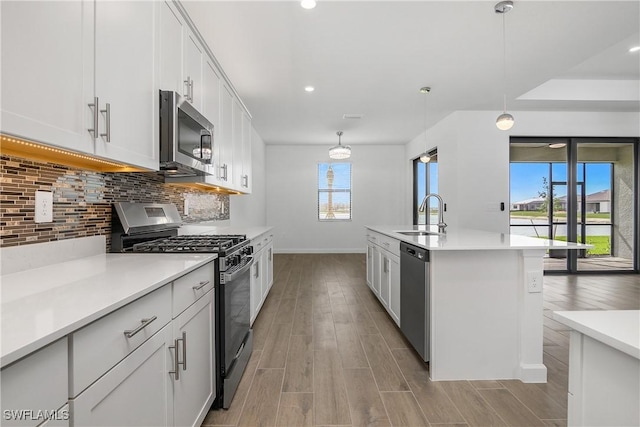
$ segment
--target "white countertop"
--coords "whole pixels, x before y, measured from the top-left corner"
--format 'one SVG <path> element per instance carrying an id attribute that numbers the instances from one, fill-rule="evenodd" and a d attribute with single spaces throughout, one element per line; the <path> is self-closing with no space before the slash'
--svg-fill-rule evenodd
<path id="1" fill-rule="evenodd" d="M 195 269 L 217 258 L 215 254 L 200 255 L 192 254 L 102 254 L 0 276 L 1 362 L 2 367 L 60 338 Z"/>
<path id="2" fill-rule="evenodd" d="M 543 250 L 552 249 L 567 249 L 571 250 L 592 248 L 592 245 L 567 242 L 535 238 L 525 236 L 467 229 L 457 229 L 448 227 L 444 234 L 421 236 L 410 236 L 401 234 L 396 231 L 419 230 L 426 230 L 431 232 L 438 233 L 438 227 L 434 225 L 429 226 L 423 225 L 398 225 L 394 226 L 366 226 L 367 229 L 381 233 L 398 240 L 430 250 L 496 250 L 539 249 Z"/>
<path id="3" fill-rule="evenodd" d="M 635 358 L 640 360 L 640 311 L 636 310 L 590 310 L 586 311 L 556 311 L 552 314 L 555 320 L 581 333 L 606 344 Z"/>
<path id="4" fill-rule="evenodd" d="M 185 224 L 178 229 L 178 234 L 181 235 L 197 234 L 216 235 L 229 234 L 227 235 L 237 234 L 246 235 L 247 239 L 251 240 L 275 228 L 271 226 L 214 226 L 204 223 L 196 223 L 194 224 Z"/>

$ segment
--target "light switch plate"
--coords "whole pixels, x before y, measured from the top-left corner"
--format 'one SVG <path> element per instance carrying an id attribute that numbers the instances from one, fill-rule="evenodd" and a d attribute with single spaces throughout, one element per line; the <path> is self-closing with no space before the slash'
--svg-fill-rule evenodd
<path id="1" fill-rule="evenodd" d="M 45 191 L 35 191 L 35 223 L 42 223 L 53 222 L 53 212 L 52 208 L 53 202 L 53 193 Z"/>

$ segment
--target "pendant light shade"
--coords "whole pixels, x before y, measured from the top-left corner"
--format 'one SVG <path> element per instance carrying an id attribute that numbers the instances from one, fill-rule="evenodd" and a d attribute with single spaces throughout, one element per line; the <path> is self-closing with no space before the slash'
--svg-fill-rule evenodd
<path id="1" fill-rule="evenodd" d="M 508 113 L 504 112 L 506 113 L 500 114 L 496 120 L 496 125 L 498 129 L 503 130 L 508 130 L 512 128 L 514 123 L 514 119 L 512 115 Z"/>
<path id="2" fill-rule="evenodd" d="M 347 145 L 342 147 L 341 142 L 341 137 L 343 133 L 342 131 L 338 131 L 337 134 L 339 138 L 339 142 L 338 145 L 334 146 L 329 149 L 329 158 L 334 159 L 341 160 L 349 158 L 351 155 L 351 147 Z"/>
<path id="3" fill-rule="evenodd" d="M 503 112 L 496 120 L 496 125 L 499 130 L 508 130 L 512 128 L 515 120 L 511 114 L 507 113 L 506 98 L 507 77 L 506 76 L 506 37 L 505 14 L 513 9 L 513 2 L 509 0 L 505 1 L 502 1 L 496 4 L 494 8 L 495 12 L 502 14 L 503 51 Z"/>

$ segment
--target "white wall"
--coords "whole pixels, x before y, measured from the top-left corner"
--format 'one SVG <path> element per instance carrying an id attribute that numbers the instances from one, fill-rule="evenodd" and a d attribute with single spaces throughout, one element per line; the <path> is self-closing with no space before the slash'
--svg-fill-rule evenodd
<path id="1" fill-rule="evenodd" d="M 344 253 L 365 251 L 365 225 L 388 225 L 403 224 L 406 212 L 404 171 L 411 166 L 406 159 L 403 146 L 353 145 L 352 157 L 348 160 L 352 163 L 352 221 L 331 223 L 317 221 L 317 163 L 329 161 L 327 146 L 266 145 L 267 213 L 267 224 L 275 226 L 274 251 L 282 253 L 307 252 Z"/>
<path id="2" fill-rule="evenodd" d="M 458 111 L 445 118 L 427 131 L 427 146 L 438 147 L 439 191 L 447 205 L 445 220 L 450 226 L 481 229 L 509 233 L 509 136 L 569 136 L 640 137 L 640 116 L 636 113 L 578 112 L 512 112 L 516 121 L 514 127 L 508 132 L 498 130 L 495 126 L 495 119 L 500 112 L 482 111 Z M 405 159 L 416 158 L 425 148 L 424 132 L 406 145 Z M 409 207 L 405 222 L 410 223 L 411 217 L 412 181 L 411 170 L 405 173 L 405 204 Z M 505 212 L 499 210 L 500 202 L 505 202 Z"/>
<path id="3" fill-rule="evenodd" d="M 251 226 L 266 225 L 266 191 L 265 168 L 265 145 L 263 141 L 252 126 L 251 147 L 251 154 L 252 166 L 251 175 L 252 193 L 248 195 L 234 195 L 230 196 L 230 216 L 229 225 L 234 226 Z"/>

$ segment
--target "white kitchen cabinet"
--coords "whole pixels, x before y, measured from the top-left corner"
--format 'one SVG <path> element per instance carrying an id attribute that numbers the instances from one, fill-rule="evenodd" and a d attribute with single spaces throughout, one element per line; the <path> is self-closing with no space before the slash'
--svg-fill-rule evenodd
<path id="1" fill-rule="evenodd" d="M 158 99 L 156 91 L 157 60 L 156 33 L 159 29 L 159 7 L 157 2 L 87 0 L 70 2 L 2 2 L 2 87 L 3 91 L 2 132 L 154 170 L 158 169 L 157 123 Z"/>
<path id="2" fill-rule="evenodd" d="M 186 94 L 186 86 L 184 82 L 182 65 L 183 47 L 183 35 L 186 30 L 186 24 L 179 12 L 175 7 L 172 1 L 165 1 L 160 4 L 160 21 L 159 44 L 160 55 L 159 62 L 159 90 L 172 91 L 176 92 L 182 95 Z"/>
<path id="3" fill-rule="evenodd" d="M 367 256 L 366 260 L 367 284 L 376 295 L 396 324 L 400 324 L 400 262 L 399 241 L 376 232 L 368 231 L 367 236 Z"/>
<path id="4" fill-rule="evenodd" d="M 240 176 L 240 191 L 247 193 L 251 193 L 252 187 L 252 178 L 251 141 L 252 129 L 250 116 L 243 110 L 242 113 L 242 149 L 241 166 L 242 170 Z"/>
<path id="5" fill-rule="evenodd" d="M 2 132 L 57 146 L 87 153 L 94 153 L 94 142 L 88 129 L 92 127 L 92 109 L 87 105 L 93 101 L 94 43 L 93 31 L 94 25 L 94 3 L 89 1 L 60 2 L 40 1 L 4 1 L 0 3 L 1 17 L 1 53 L 2 69 L 1 78 L 2 96 L 0 125 Z"/>
<path id="6" fill-rule="evenodd" d="M 251 271 L 251 294 L 250 292 L 251 324 L 255 320 L 273 284 L 273 235 L 270 231 L 250 240 L 254 250 L 253 257 L 253 265 Z"/>
<path id="7" fill-rule="evenodd" d="M 222 82 L 220 112 L 220 124 L 221 130 L 219 142 L 224 148 L 220 154 L 220 160 L 217 175 L 219 179 L 223 181 L 225 186 L 229 188 L 233 186 L 233 167 L 234 163 L 233 134 L 233 120 L 234 98 L 232 92 L 226 83 Z"/>
<path id="8" fill-rule="evenodd" d="M 2 398 L 0 402 L 0 407 L 2 411 L 2 426 L 36 426 L 43 422 L 44 418 L 37 419 L 38 411 L 46 411 L 50 413 L 64 406 L 68 398 L 68 365 L 67 338 L 63 338 L 42 349 L 37 351 L 2 369 L 0 375 L 2 380 L 0 384 Z M 68 418 L 56 420 L 56 423 L 69 426 L 68 415 L 59 410 L 53 417 L 58 418 Z M 33 411 L 30 415 L 23 411 Z"/>
<path id="9" fill-rule="evenodd" d="M 77 397 L 71 401 L 71 409 L 74 425 L 81 426 L 173 426 L 172 377 L 166 373 L 172 368 L 176 350 L 169 347 L 173 345 L 171 325 L 167 325 L 153 336 Z"/>
<path id="10" fill-rule="evenodd" d="M 215 396 L 214 354 L 215 344 L 214 292 L 213 289 L 173 320 L 173 334 L 174 344 L 178 359 L 174 359 L 174 365 L 172 369 L 179 373 L 172 375 L 174 426 L 200 426 L 209 410 Z"/>
<path id="11" fill-rule="evenodd" d="M 95 6 L 95 95 L 99 101 L 100 112 L 98 121 L 99 135 L 96 141 L 96 155 L 157 170 L 159 155 L 158 139 L 159 125 L 158 119 L 159 97 L 156 88 L 158 84 L 156 80 L 159 54 L 156 43 L 161 2 L 117 1 L 98 0 Z"/>
<path id="12" fill-rule="evenodd" d="M 367 284 L 372 291 L 373 289 L 374 266 L 373 257 L 374 251 L 374 247 L 373 243 L 367 242 L 366 275 L 366 280 Z"/>
<path id="13" fill-rule="evenodd" d="M 243 140 L 242 136 L 243 130 L 242 121 L 243 110 L 237 99 L 234 97 L 232 104 L 232 149 L 234 162 L 233 173 L 233 180 L 234 188 L 239 189 L 242 187 L 243 175 L 242 163 L 243 157 Z"/>
<path id="14" fill-rule="evenodd" d="M 203 67 L 205 55 L 204 49 L 192 31 L 187 26 L 184 36 L 184 71 L 183 75 L 184 79 L 184 94 L 186 98 L 198 111 L 202 111 L 203 89 Z"/>

